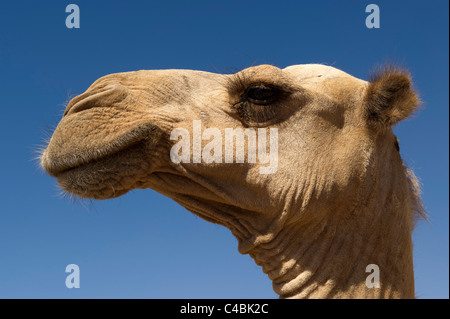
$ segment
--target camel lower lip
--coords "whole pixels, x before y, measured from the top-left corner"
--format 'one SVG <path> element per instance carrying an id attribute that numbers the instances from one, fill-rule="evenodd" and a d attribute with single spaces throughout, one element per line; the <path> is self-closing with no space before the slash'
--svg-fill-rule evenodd
<path id="1" fill-rule="evenodd" d="M 48 166 L 43 166 L 49 174 L 54 177 L 59 178 L 63 175 L 71 171 L 78 170 L 83 170 L 84 168 L 88 168 L 94 164 L 102 162 L 112 157 L 117 156 L 117 154 L 125 151 L 132 148 L 141 143 L 146 139 L 142 138 L 141 140 L 134 141 L 130 143 L 125 146 L 119 147 L 117 149 L 104 154 L 102 156 L 85 161 L 77 163 L 76 161 L 74 165 L 66 166 L 68 165 L 59 165 L 61 166 L 56 165 L 49 169 L 48 170 Z M 64 162 L 61 159 L 60 162 Z"/>
<path id="2" fill-rule="evenodd" d="M 57 177 L 72 170 L 81 168 L 88 167 L 94 163 L 100 162 L 115 156 L 116 154 L 133 148 L 140 144 L 148 142 L 148 143 L 153 144 L 159 140 L 159 133 L 157 133 L 157 128 L 152 125 L 146 124 L 136 127 L 120 137 L 117 143 L 106 145 L 102 148 L 85 149 L 76 153 L 70 151 L 63 155 L 55 154 L 57 155 L 52 154 L 52 151 L 55 146 L 50 142 L 49 146 L 44 152 L 41 158 L 41 165 L 48 174 L 54 177 Z M 66 149 L 70 150 L 70 140 L 62 143 Z"/>
<path id="3" fill-rule="evenodd" d="M 93 163 L 101 162 L 103 158 L 99 158 L 94 161 L 78 165 L 79 166 L 68 167 L 61 170 L 57 173 L 52 175 L 53 176 L 57 178 L 58 180 L 62 178 L 63 178 L 64 175 L 70 174 L 70 172 L 73 172 L 77 170 L 79 171 L 83 171 L 89 169 L 90 165 L 91 167 Z"/>
<path id="4" fill-rule="evenodd" d="M 76 166 L 68 167 L 55 174 L 59 185 L 63 190 L 69 193 L 83 198 L 104 199 L 117 197 L 140 185 L 147 175 L 151 174 L 153 162 L 152 163 L 153 145 L 146 140 L 142 140 L 121 150 L 89 162 Z M 126 170 L 126 176 L 122 173 Z"/>

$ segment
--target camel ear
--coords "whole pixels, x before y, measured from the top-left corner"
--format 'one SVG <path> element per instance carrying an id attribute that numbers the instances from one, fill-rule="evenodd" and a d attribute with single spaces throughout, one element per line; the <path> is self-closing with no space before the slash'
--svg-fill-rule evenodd
<path id="1" fill-rule="evenodd" d="M 408 72 L 394 67 L 389 67 L 378 71 L 374 72 L 369 80 L 369 85 L 366 92 L 364 103 L 367 118 L 370 125 L 380 127 L 391 126 L 411 115 L 420 103 L 419 98 L 412 88 L 410 76 Z"/>

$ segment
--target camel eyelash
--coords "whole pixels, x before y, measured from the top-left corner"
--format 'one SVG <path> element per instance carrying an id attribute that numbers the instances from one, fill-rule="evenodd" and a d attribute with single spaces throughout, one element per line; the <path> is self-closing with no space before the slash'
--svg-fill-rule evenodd
<path id="1" fill-rule="evenodd" d="M 283 97 L 287 97 L 292 92 L 287 85 L 282 86 L 278 84 L 266 81 L 260 80 L 255 80 L 248 76 L 244 73 L 235 73 L 232 77 L 228 79 L 227 88 L 230 95 L 231 96 L 239 99 L 239 102 L 249 101 L 254 103 L 256 99 L 248 99 L 251 90 L 260 90 L 259 94 L 264 93 L 264 91 L 272 91 L 274 99 L 278 99 Z"/>
<path id="2" fill-rule="evenodd" d="M 226 85 L 230 98 L 230 104 L 234 114 L 247 125 L 254 125 L 258 126 L 273 122 L 289 113 L 287 105 L 289 105 L 288 98 L 295 91 L 288 82 L 283 80 L 279 75 L 274 74 L 274 77 L 264 76 L 255 76 L 244 71 L 234 74 L 227 79 Z"/>
<path id="3" fill-rule="evenodd" d="M 280 88 L 269 84 L 257 82 L 259 83 L 253 83 L 240 90 L 240 95 L 235 104 L 233 104 L 233 108 L 238 116 L 247 123 L 263 123 L 271 120 L 277 117 L 278 112 L 283 108 L 283 103 L 279 103 L 287 94 Z"/>
<path id="4" fill-rule="evenodd" d="M 231 77 L 227 78 L 227 82 L 226 84 L 229 94 L 234 96 L 239 94 L 243 92 L 248 84 L 249 84 L 249 78 L 244 74 L 246 73 L 239 72 L 234 74 Z"/>

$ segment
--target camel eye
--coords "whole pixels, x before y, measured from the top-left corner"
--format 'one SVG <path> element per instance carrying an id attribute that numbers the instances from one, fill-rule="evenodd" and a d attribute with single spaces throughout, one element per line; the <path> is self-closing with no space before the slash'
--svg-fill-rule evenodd
<path id="1" fill-rule="evenodd" d="M 273 87 L 263 84 L 257 84 L 249 87 L 246 91 L 245 96 L 248 101 L 255 104 L 264 105 L 271 103 L 276 98 L 277 94 L 278 91 Z"/>
<path id="2" fill-rule="evenodd" d="M 288 85 L 282 83 L 279 85 L 275 83 L 259 82 L 251 82 L 245 78 L 237 78 L 236 82 L 232 82 L 231 91 L 230 95 L 232 99 L 230 99 L 231 104 L 238 118 L 242 120 L 246 125 L 258 127 L 263 127 L 271 123 L 275 123 L 279 120 L 292 113 L 293 108 L 287 106 L 298 106 L 298 103 L 294 103 L 290 98 L 291 94 L 299 92 L 298 88 L 296 92 Z"/>

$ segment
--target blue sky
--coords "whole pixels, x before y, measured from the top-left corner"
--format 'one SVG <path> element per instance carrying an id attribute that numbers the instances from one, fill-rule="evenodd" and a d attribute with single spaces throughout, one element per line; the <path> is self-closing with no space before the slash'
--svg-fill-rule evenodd
<path id="1" fill-rule="evenodd" d="M 395 129 L 400 141 L 402 157 L 420 178 L 424 189 L 423 199 L 432 222 L 420 222 L 413 235 L 417 297 L 423 298 L 449 298 L 449 140 L 449 87 L 448 1 L 300 1 L 10 1 L 0 4 L 0 82 L 2 126 L 0 125 L 2 181 L 0 188 L 0 298 L 276 298 L 269 279 L 249 256 L 238 254 L 236 240 L 227 229 L 201 220 L 171 200 L 151 190 L 137 190 L 115 200 L 76 203 L 60 197 L 55 180 L 45 175 L 34 160 L 34 151 L 51 132 L 61 117 L 67 99 L 85 91 L 92 82 L 106 74 L 132 70 L 178 68 L 230 73 L 252 65 L 267 63 L 282 67 L 294 64 L 322 63 L 339 68 L 365 80 L 373 66 L 386 61 L 397 61 L 410 69 L 424 103 L 422 111 L 413 118 L 399 124 Z M 365 28 L 365 6 L 374 2 L 380 7 L 381 29 Z M 65 7 L 71 3 L 79 4 L 81 12 L 81 29 L 67 29 Z M 81 289 L 67 289 L 65 267 L 73 263 L 79 265 L 81 273 Z"/>

